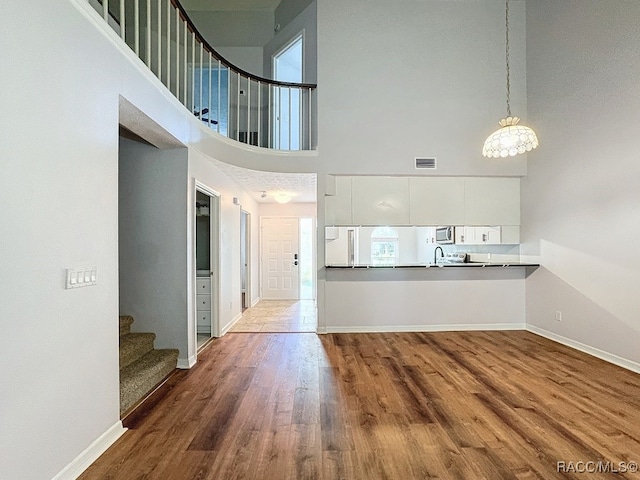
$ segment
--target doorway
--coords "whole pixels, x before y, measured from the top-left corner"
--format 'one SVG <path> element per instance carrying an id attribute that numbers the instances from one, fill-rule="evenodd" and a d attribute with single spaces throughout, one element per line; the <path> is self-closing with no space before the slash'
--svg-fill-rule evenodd
<path id="1" fill-rule="evenodd" d="M 197 349 L 199 350 L 214 337 L 219 336 L 219 237 L 220 199 L 219 194 L 196 182 L 195 201 L 195 251 L 196 319 Z"/>
<path id="2" fill-rule="evenodd" d="M 300 300 L 315 300 L 316 295 L 315 284 L 315 247 L 314 249 L 316 235 L 315 218 L 311 217 L 301 217 L 299 225 L 300 237 L 299 245 L 300 253 L 299 260 L 300 282 Z"/>
<path id="3" fill-rule="evenodd" d="M 280 88 L 276 87 L 273 92 L 275 105 L 273 112 L 273 136 L 275 148 L 285 150 L 299 150 L 301 146 L 302 103 L 301 92 L 298 88 Z M 273 74 L 274 80 L 284 82 L 303 83 L 303 50 L 304 32 L 302 32 L 273 56 Z"/>
<path id="4" fill-rule="evenodd" d="M 250 271 L 248 267 L 250 260 L 251 231 L 250 227 L 251 221 L 250 214 L 242 209 L 241 211 L 241 227 L 240 231 L 241 255 L 241 304 L 243 312 L 251 307 L 251 286 Z"/>

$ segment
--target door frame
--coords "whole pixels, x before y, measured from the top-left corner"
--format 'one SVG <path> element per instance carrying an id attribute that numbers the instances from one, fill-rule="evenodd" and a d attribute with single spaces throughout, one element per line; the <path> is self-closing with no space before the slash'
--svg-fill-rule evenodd
<path id="1" fill-rule="evenodd" d="M 220 193 L 194 178 L 192 209 L 195 209 L 195 199 L 198 191 L 209 196 L 211 200 L 210 207 L 210 266 L 212 274 L 211 277 L 211 337 L 220 337 L 221 301 L 220 303 L 221 293 L 220 269 L 221 261 L 221 230 L 220 226 L 221 214 L 221 195 Z M 195 287 L 196 271 L 196 223 L 194 220 L 192 231 L 192 271 L 191 280 Z M 196 288 L 192 288 L 191 316 L 194 320 L 193 328 L 194 332 L 194 339 L 197 339 L 196 304 Z M 195 211 L 192 210 L 193 218 L 195 218 Z"/>
<path id="2" fill-rule="evenodd" d="M 241 208 L 241 225 L 244 217 L 245 219 L 244 225 L 245 233 L 244 245 L 240 245 L 245 252 L 245 265 L 242 264 L 242 253 L 240 258 L 241 278 L 243 270 L 246 274 L 245 295 L 246 308 L 251 308 L 252 304 L 251 285 L 251 270 L 252 272 L 251 263 L 251 213 Z M 240 309 L 244 311 L 245 305 L 243 304 Z M 242 291 L 242 284 L 241 289 Z"/>

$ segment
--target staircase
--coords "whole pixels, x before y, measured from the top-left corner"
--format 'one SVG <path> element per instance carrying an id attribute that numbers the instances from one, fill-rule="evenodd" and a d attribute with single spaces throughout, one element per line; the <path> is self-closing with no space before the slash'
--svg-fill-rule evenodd
<path id="1" fill-rule="evenodd" d="M 120 316 L 119 323 L 120 332 L 119 343 L 120 391 L 120 411 L 121 417 L 155 388 L 159 384 L 177 367 L 178 349 L 154 349 L 154 342 L 156 337 L 155 333 L 131 333 L 131 325 L 134 320 L 132 316 Z"/>

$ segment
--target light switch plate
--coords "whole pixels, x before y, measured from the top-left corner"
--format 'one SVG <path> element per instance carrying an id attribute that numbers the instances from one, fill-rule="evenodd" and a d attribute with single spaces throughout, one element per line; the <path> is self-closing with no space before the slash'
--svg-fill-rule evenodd
<path id="1" fill-rule="evenodd" d="M 89 266 L 91 267 L 70 268 L 66 269 L 66 276 L 65 289 L 72 289 L 89 286 L 97 284 L 97 266 Z"/>

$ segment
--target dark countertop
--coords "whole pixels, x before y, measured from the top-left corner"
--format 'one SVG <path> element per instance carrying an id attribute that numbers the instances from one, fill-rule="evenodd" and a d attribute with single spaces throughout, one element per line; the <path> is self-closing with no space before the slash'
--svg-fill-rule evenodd
<path id="1" fill-rule="evenodd" d="M 393 269 L 412 268 L 416 269 L 421 268 L 474 268 L 497 267 L 539 267 L 539 264 L 518 262 L 469 262 L 463 263 L 412 264 L 390 265 L 370 265 L 362 264 L 352 265 L 342 264 L 326 265 L 325 268 L 338 269 Z"/>

